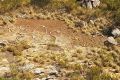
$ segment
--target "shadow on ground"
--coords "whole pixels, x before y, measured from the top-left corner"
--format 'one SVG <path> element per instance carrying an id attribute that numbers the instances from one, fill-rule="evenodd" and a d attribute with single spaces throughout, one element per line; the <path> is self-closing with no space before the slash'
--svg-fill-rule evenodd
<path id="1" fill-rule="evenodd" d="M 35 6 L 42 7 L 46 6 L 46 4 L 47 6 L 49 2 L 50 4 L 50 0 L 31 0 L 31 4 Z"/>

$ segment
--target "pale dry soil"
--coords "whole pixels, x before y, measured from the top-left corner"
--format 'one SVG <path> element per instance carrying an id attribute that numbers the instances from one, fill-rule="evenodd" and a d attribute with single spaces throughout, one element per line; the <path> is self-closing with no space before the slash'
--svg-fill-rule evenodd
<path id="1" fill-rule="evenodd" d="M 79 52 L 77 53 L 81 53 L 82 50 L 82 54 L 78 55 L 79 56 L 87 55 L 87 53 L 91 53 L 91 49 L 90 47 L 94 47 L 96 51 L 96 47 L 104 47 L 104 41 L 106 41 L 106 37 L 102 36 L 94 35 L 96 36 L 88 35 L 83 33 L 79 30 L 74 30 L 66 25 L 64 22 L 57 20 L 47 20 L 29 19 L 17 19 L 15 23 L 14 24 L 10 24 L 3 26 L 0 27 L 0 38 L 1 42 L 2 40 L 7 43 L 7 42 L 11 44 L 16 44 L 13 42 L 27 41 L 28 45 L 32 46 L 30 47 L 32 48 L 22 51 L 22 54 L 21 59 L 24 59 L 20 62 L 30 60 L 32 61 L 29 62 L 36 64 L 34 65 L 38 65 L 39 64 L 39 60 L 38 59 L 38 63 L 31 60 L 31 59 L 35 57 L 36 58 L 40 55 L 44 55 L 44 57 L 38 58 L 41 62 L 45 62 L 45 64 L 43 63 L 45 65 L 49 64 L 53 64 L 46 61 L 45 60 L 48 60 L 49 60 L 50 56 L 51 55 L 53 56 L 58 54 L 58 56 L 61 51 L 61 54 L 68 51 L 68 54 L 63 54 L 66 55 L 67 55 L 68 58 L 74 60 L 74 58 L 71 58 L 72 55 L 74 55 L 76 48 L 75 50 L 73 49 L 78 47 L 81 49 L 77 51 Z M 20 63 L 16 62 L 20 60 L 17 60 L 19 56 L 15 57 L 12 53 L 8 52 L 3 52 L 2 54 L 1 52 L 2 59 L 3 57 L 7 58 L 8 62 L 7 64 L 11 66 L 11 65 L 17 65 Z M 76 59 L 75 57 L 75 62 L 76 62 L 77 57 Z M 48 51 L 48 54 L 44 54 L 44 53 L 47 53 Z M 56 51 L 56 54 L 53 52 Z M 41 61 L 42 58 L 43 60 L 44 61 Z M 13 69 L 11 67 L 9 68 Z M 54 54 L 51 54 L 49 54 L 52 53 Z M 43 58 L 45 57 L 46 59 Z M 65 57 L 60 57 L 63 58 Z M 63 61 L 64 63 L 64 58 Z M 49 61 L 52 62 L 51 60 Z M 88 49 L 90 48 L 90 50 Z M 59 59 L 58 57 L 57 59 Z M 87 47 L 89 48 L 86 48 Z M 99 52 L 99 49 L 98 50 Z M 66 57 L 65 58 L 66 60 Z"/>
<path id="2" fill-rule="evenodd" d="M 95 36 L 87 35 L 83 33 L 80 31 L 76 31 L 66 26 L 67 25 L 63 22 L 58 20 L 42 20 L 26 19 L 18 19 L 15 24 L 17 26 L 21 26 L 26 28 L 27 30 L 27 32 L 31 32 L 38 31 L 40 35 L 44 35 L 44 34 L 48 35 L 53 36 L 56 38 L 56 42 L 57 40 L 62 42 L 61 43 L 61 44 L 65 44 L 68 48 L 68 46 L 71 47 L 75 46 L 76 45 L 86 46 L 95 47 L 100 47 L 104 46 L 104 42 L 106 39 L 106 37 L 102 36 L 97 36 L 99 35 Z"/>

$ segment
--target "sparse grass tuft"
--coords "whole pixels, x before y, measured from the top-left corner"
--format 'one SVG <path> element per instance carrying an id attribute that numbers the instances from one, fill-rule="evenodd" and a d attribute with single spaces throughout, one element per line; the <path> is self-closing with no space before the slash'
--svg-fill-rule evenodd
<path id="1" fill-rule="evenodd" d="M 2 49 L 3 52 L 7 51 L 13 53 L 14 56 L 18 56 L 22 55 L 22 51 L 26 49 L 30 48 L 30 47 L 27 43 L 26 41 L 22 41 L 14 44 L 11 44 L 8 46 Z"/>
<path id="2" fill-rule="evenodd" d="M 66 76 L 68 78 L 71 80 L 85 80 L 83 76 L 82 78 L 80 75 L 82 73 L 78 72 L 69 72 L 71 73 L 67 73 Z"/>
<path id="3" fill-rule="evenodd" d="M 100 80 L 100 75 L 102 72 L 102 68 L 95 66 L 97 67 L 92 67 L 89 71 L 88 69 L 87 76 L 87 80 Z"/>

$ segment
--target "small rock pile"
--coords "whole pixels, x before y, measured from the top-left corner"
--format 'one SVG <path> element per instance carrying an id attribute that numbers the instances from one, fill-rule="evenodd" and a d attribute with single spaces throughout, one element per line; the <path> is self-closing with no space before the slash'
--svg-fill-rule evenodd
<path id="1" fill-rule="evenodd" d="M 109 36 L 107 40 L 110 44 L 114 45 L 118 45 L 118 43 L 115 38 L 118 38 L 120 35 L 120 30 L 118 28 L 114 28 L 111 32 L 112 36 Z"/>
<path id="2" fill-rule="evenodd" d="M 95 8 L 93 7 L 98 7 L 100 4 L 100 0 L 79 0 L 82 6 L 84 6 L 90 9 Z"/>

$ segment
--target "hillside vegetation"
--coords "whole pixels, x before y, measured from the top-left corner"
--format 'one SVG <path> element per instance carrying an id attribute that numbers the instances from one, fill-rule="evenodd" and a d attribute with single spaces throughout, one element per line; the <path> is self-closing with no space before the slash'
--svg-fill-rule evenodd
<path id="1" fill-rule="evenodd" d="M 69 11 L 67 12 L 71 11 L 75 14 L 81 14 L 79 15 L 83 14 L 88 16 L 86 17 L 95 16 L 107 16 L 109 19 L 109 17 L 114 20 L 115 20 L 115 22 L 119 23 L 120 17 L 120 1 L 118 0 L 101 0 L 101 2 L 102 2 L 100 7 L 99 9 L 95 9 L 95 12 L 93 9 L 90 13 L 89 11 L 89 14 L 85 12 L 88 12 L 84 9 L 81 9 L 79 3 L 75 0 L 1 0 L 0 3 L 0 12 L 4 12 L 12 9 L 16 9 L 17 7 L 27 5 L 31 5 L 35 7 L 35 6 L 38 7 L 43 7 L 41 8 L 45 7 L 43 8 L 47 7 L 48 9 L 52 9 L 56 10 L 55 9 L 65 8 Z"/>
<path id="2" fill-rule="evenodd" d="M 101 2 L 100 6 L 92 9 L 89 9 L 85 7 L 80 5 L 80 3 L 75 0 L 0 0 L 0 80 L 120 80 L 120 36 L 117 36 L 112 35 L 112 29 L 117 27 L 117 30 L 119 35 L 120 35 L 120 30 L 119 32 L 120 24 L 120 0 L 100 0 Z M 108 38 L 110 39 L 108 42 Z M 112 36 L 112 41 L 111 39 Z"/>

